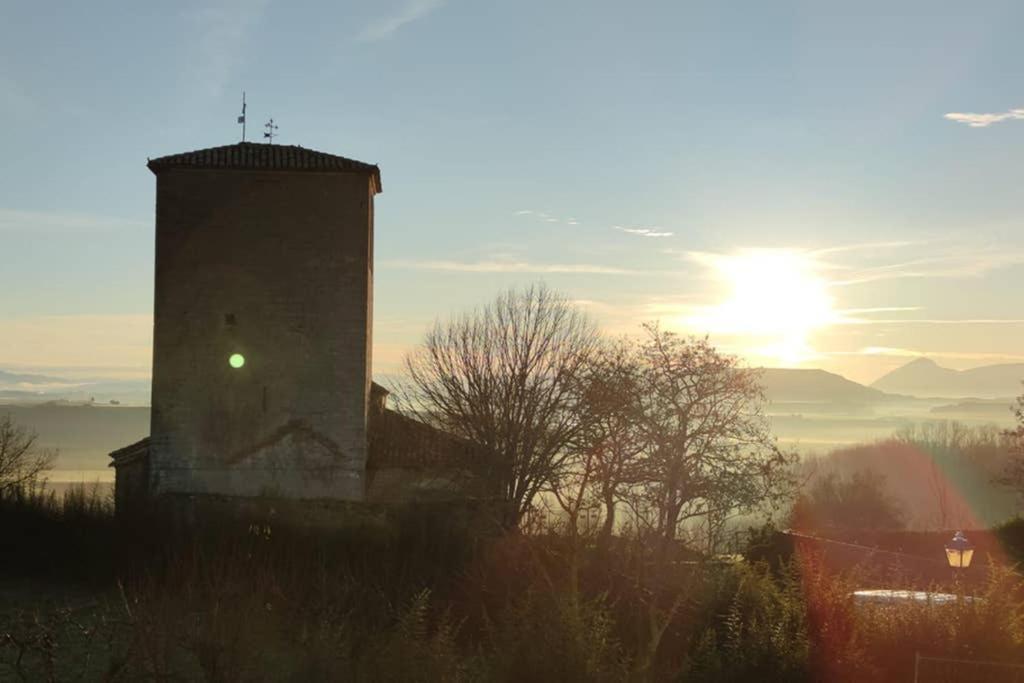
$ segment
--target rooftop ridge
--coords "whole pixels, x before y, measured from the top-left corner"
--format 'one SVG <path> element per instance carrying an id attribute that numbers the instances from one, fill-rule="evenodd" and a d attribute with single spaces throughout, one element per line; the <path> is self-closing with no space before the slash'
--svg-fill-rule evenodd
<path id="1" fill-rule="evenodd" d="M 294 145 L 265 144 L 250 142 L 240 142 L 234 144 L 207 148 L 169 155 L 147 160 L 147 167 L 155 174 L 168 169 L 177 168 L 200 169 L 220 169 L 329 172 L 353 172 L 370 174 L 374 179 L 377 193 L 381 191 L 380 171 L 377 165 Z"/>

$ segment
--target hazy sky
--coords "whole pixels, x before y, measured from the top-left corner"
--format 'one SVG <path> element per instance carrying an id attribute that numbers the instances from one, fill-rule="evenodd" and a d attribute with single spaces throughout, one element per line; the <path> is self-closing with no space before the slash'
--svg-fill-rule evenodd
<path id="1" fill-rule="evenodd" d="M 145 158 L 235 142 L 241 91 L 247 90 L 250 140 L 271 115 L 280 126 L 278 140 L 381 164 L 384 190 L 376 205 L 375 369 L 386 373 L 432 319 L 481 303 L 505 286 L 542 279 L 585 305 L 610 332 L 632 332 L 643 319 L 711 337 L 754 363 L 825 367 L 865 382 L 918 353 L 955 368 L 1024 358 L 1024 183 L 1024 55 L 1019 48 L 1024 2 L 664 2 L 403 0 L 374 2 L 52 3 L 0 2 L 0 368 L 68 369 L 97 374 L 148 374 L 152 297 L 154 179 Z"/>

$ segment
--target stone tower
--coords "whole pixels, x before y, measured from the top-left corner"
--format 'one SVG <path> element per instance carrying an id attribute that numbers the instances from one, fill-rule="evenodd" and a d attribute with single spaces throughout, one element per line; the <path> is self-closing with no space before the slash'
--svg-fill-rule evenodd
<path id="1" fill-rule="evenodd" d="M 144 485 L 150 495 L 173 493 L 353 500 L 364 499 L 367 449 L 367 415 L 371 376 L 374 197 L 381 189 L 379 169 L 373 165 L 294 146 L 243 143 L 157 158 L 147 164 L 156 177 L 156 246 L 151 428 Z"/>

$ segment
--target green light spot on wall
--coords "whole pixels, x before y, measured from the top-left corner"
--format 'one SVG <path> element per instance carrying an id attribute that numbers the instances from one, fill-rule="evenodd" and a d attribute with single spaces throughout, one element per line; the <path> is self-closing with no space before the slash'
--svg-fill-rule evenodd
<path id="1" fill-rule="evenodd" d="M 229 363 L 232 368 L 238 369 L 244 366 L 245 362 L 245 359 L 243 355 L 238 353 L 233 353 L 229 358 Z"/>

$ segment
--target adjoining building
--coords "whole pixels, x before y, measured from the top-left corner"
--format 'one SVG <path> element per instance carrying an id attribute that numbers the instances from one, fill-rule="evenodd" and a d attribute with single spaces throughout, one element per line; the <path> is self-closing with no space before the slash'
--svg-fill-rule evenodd
<path id="1" fill-rule="evenodd" d="M 386 409 L 386 391 L 372 382 L 373 253 L 374 199 L 382 190 L 378 166 L 300 147 L 242 143 L 151 159 L 147 165 L 156 177 L 156 235 L 151 430 L 148 438 L 112 453 L 117 504 L 177 494 L 355 502 L 452 493 L 469 458 L 467 444 Z"/>

